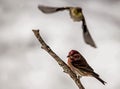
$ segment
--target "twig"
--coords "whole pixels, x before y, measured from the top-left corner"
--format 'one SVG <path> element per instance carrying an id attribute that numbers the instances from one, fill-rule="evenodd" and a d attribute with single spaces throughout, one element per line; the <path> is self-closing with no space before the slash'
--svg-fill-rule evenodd
<path id="1" fill-rule="evenodd" d="M 41 48 L 47 51 L 57 62 L 63 69 L 65 73 L 69 74 L 69 75 L 74 81 L 79 88 L 80 89 L 85 89 L 78 78 L 77 77 L 76 75 L 69 67 L 63 60 L 62 62 L 62 59 L 54 53 L 51 49 L 45 42 L 42 38 L 39 33 L 39 30 L 31 30 L 35 33 L 34 34 L 38 40 L 41 44 L 42 45 Z"/>

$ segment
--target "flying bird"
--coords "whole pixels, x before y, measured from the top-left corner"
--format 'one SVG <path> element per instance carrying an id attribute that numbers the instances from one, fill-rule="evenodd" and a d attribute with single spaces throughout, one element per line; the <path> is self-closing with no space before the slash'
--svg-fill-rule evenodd
<path id="1" fill-rule="evenodd" d="M 68 55 L 67 58 L 68 56 L 68 65 L 71 69 L 76 75 L 81 77 L 82 76 L 90 76 L 94 77 L 98 80 L 103 84 L 105 85 L 106 82 L 101 79 L 98 74 L 94 72 L 94 71 L 90 66 L 85 59 L 79 52 L 75 50 L 71 50 Z"/>
<path id="2" fill-rule="evenodd" d="M 76 22 L 82 21 L 82 25 L 83 33 L 84 41 L 88 44 L 96 48 L 96 45 L 89 32 L 86 24 L 85 18 L 82 11 L 82 8 L 78 7 L 53 7 L 41 5 L 38 6 L 39 10 L 41 10 L 43 13 L 48 14 L 49 14 L 61 11 L 66 10 L 68 10 L 71 18 L 74 20 L 72 21 L 78 21 Z"/>

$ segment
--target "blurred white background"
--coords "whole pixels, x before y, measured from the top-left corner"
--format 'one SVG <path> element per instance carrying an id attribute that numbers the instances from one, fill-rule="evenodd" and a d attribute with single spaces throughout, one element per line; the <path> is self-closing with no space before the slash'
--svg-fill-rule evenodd
<path id="1" fill-rule="evenodd" d="M 95 71 L 99 74 L 101 78 L 108 83 L 104 86 L 98 81 L 96 79 L 89 77 L 85 77 L 81 79 L 82 82 L 86 89 L 120 89 L 120 59 L 119 61 L 120 55 L 120 10 L 119 12 L 120 6 L 120 0 L 33 0 L 0 0 L 0 89 L 78 89 L 78 88 L 70 77 L 66 74 L 61 71 L 63 71 L 48 53 L 41 49 L 39 43 L 33 34 L 32 29 L 40 29 L 42 37 L 51 48 L 66 62 L 66 57 L 69 51 L 72 49 L 78 50 L 84 56 Z M 95 49 L 85 43 L 83 40 L 81 25 L 81 22 L 73 22 L 70 18 L 67 11 L 57 13 L 48 15 L 42 13 L 37 9 L 38 4 L 46 5 L 51 6 L 60 6 L 58 7 L 67 6 L 79 6 L 83 8 L 83 12 L 85 16 L 89 30 L 98 47 L 99 48 Z"/>

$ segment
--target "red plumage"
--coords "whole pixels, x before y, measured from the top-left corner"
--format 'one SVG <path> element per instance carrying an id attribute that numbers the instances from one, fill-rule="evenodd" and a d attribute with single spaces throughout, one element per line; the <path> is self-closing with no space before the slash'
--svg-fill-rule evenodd
<path id="1" fill-rule="evenodd" d="M 101 79 L 98 74 L 94 72 L 94 71 L 91 67 L 90 65 L 89 67 L 89 65 L 85 59 L 79 52 L 75 50 L 71 50 L 68 55 L 67 58 L 68 56 L 68 64 L 71 69 L 76 75 L 81 76 L 90 76 L 94 77 L 100 81 L 101 83 L 105 85 L 106 82 Z"/>

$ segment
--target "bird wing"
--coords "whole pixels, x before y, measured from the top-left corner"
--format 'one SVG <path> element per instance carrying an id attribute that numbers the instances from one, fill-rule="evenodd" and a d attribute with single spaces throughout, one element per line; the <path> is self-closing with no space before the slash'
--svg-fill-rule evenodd
<path id="1" fill-rule="evenodd" d="M 56 12 L 64 10 L 69 9 L 69 7 L 53 7 L 41 5 L 38 6 L 39 10 L 43 11 L 42 12 L 47 14 Z"/>
<path id="2" fill-rule="evenodd" d="M 86 72 L 93 73 L 94 71 L 89 65 L 86 60 L 85 60 L 82 56 L 80 60 L 73 61 L 72 64 L 74 67 L 80 70 L 82 70 Z"/>
<path id="3" fill-rule="evenodd" d="M 90 34 L 88 30 L 84 16 L 83 15 L 82 23 L 83 33 L 84 39 L 86 43 L 91 45 L 92 46 L 96 48 L 96 45 Z"/>

